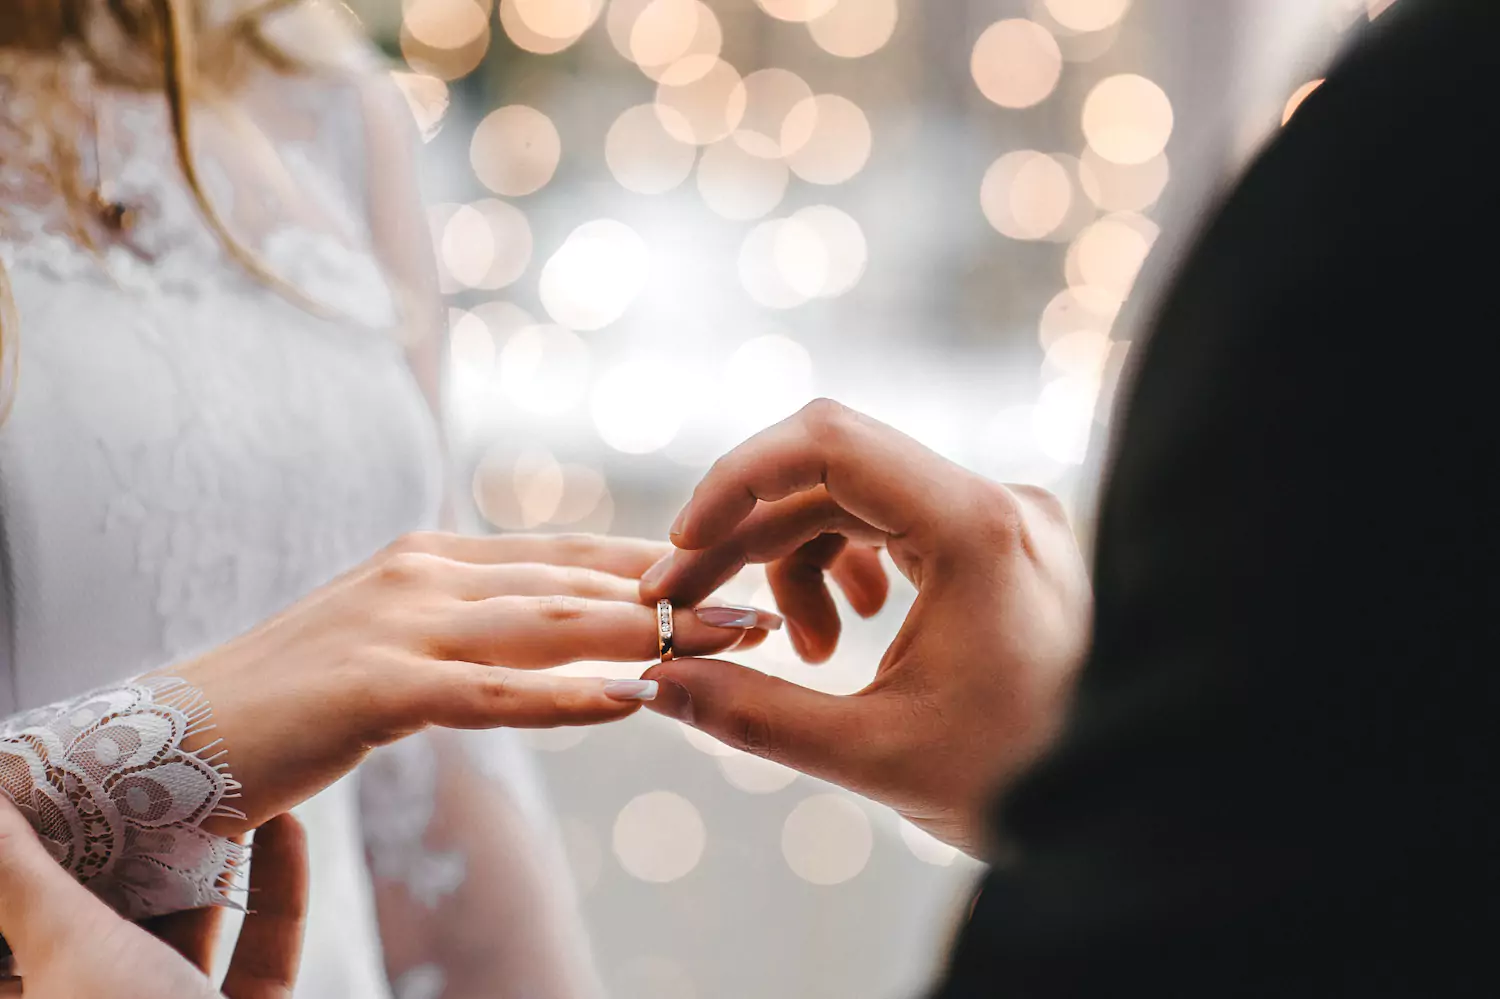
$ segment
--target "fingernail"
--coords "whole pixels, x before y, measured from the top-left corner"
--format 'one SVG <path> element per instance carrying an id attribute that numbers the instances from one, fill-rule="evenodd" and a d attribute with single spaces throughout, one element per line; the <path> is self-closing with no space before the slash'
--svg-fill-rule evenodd
<path id="1" fill-rule="evenodd" d="M 670 553 L 655 563 L 643 573 L 640 581 L 643 588 L 650 588 L 661 582 L 665 577 L 673 564 L 674 554 Z"/>
<path id="2" fill-rule="evenodd" d="M 616 680 L 606 683 L 604 690 L 605 695 L 612 699 L 620 701 L 654 701 L 659 693 L 659 686 L 656 681 L 636 680 Z"/>
<path id="3" fill-rule="evenodd" d="M 746 630 L 760 628 L 771 630 L 779 630 L 784 622 L 780 615 L 748 606 L 732 605 L 708 605 L 695 608 L 694 612 L 700 621 L 711 627 L 742 629 Z"/>
<path id="4" fill-rule="evenodd" d="M 676 517 L 669 529 L 669 536 L 675 538 L 681 534 L 684 527 L 688 511 L 688 507 L 684 507 Z"/>
<path id="5" fill-rule="evenodd" d="M 692 724 L 695 716 L 691 694 L 684 686 L 670 679 L 662 679 L 661 684 L 661 697 L 652 704 L 652 710 L 686 724 Z"/>

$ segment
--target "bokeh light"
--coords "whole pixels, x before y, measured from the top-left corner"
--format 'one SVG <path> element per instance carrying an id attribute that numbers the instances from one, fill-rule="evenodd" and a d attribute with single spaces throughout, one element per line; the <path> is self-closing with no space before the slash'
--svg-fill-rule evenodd
<path id="1" fill-rule="evenodd" d="M 1093 426 L 1093 418 L 1099 387 L 1097 380 L 1075 377 L 1063 377 L 1050 382 L 1042 388 L 1036 405 L 1031 413 L 1032 431 L 1038 446 L 1044 454 L 1059 463 L 1079 465 L 1085 460 Z"/>
<path id="2" fill-rule="evenodd" d="M 691 872 L 698 864 L 706 843 L 706 830 L 699 811 L 686 798 L 669 791 L 653 791 L 635 797 L 622 808 L 614 823 L 612 839 L 613 850 L 622 867 L 630 874 L 644 881 L 662 883 L 674 881 Z"/>
<path id="3" fill-rule="evenodd" d="M 793 109 L 814 96 L 808 84 L 797 74 L 781 68 L 767 68 L 749 74 L 742 80 L 746 96 L 745 110 L 733 137 L 735 142 L 752 154 L 767 158 L 778 158 L 795 151 L 783 145 L 783 135 L 786 118 Z M 804 128 L 802 134 L 793 137 L 804 143 L 811 138 L 812 128 Z"/>
<path id="4" fill-rule="evenodd" d="M 1061 77 L 1063 58 L 1056 39 L 1041 25 L 1027 19 L 1008 19 L 995 23 L 985 30 L 976 43 L 971 57 L 971 74 L 981 93 L 991 101 L 1003 107 L 1017 109 L 1034 106 L 1053 94 Z"/>
<path id="5" fill-rule="evenodd" d="M 665 130 L 680 141 L 700 145 L 715 143 L 731 134 L 738 126 L 745 112 L 746 94 L 742 78 L 732 65 L 714 56 L 691 55 L 672 65 L 663 74 L 657 88 L 656 109 Z"/>
<path id="6" fill-rule="evenodd" d="M 1141 212 L 1156 204 L 1170 179 L 1169 160 L 1163 153 L 1142 163 L 1125 165 L 1108 161 L 1089 148 L 1080 156 L 1079 171 L 1080 185 L 1091 201 L 1101 209 L 1112 212 Z"/>
<path id="7" fill-rule="evenodd" d="M 1061 25 L 1077 32 L 1095 32 L 1111 27 L 1118 23 L 1130 8 L 1131 0 L 1044 0 L 1048 12 Z"/>
<path id="8" fill-rule="evenodd" d="M 509 0 L 519 20 L 538 35 L 555 39 L 576 39 L 594 23 L 603 8 L 605 0 Z"/>
<path id="9" fill-rule="evenodd" d="M 501 347 L 498 359 L 499 387 L 505 398 L 522 409 L 538 415 L 555 416 L 570 411 L 580 403 L 586 390 L 590 361 L 588 346 L 573 332 L 555 325 L 532 325 L 513 331 Z"/>
<path id="10" fill-rule="evenodd" d="M 443 80 L 453 80 L 468 74 L 483 60 L 489 48 L 490 34 L 487 9 L 475 0 L 411 0 L 404 8 L 400 40 L 402 54 L 408 65 L 417 72 Z"/>
<path id="11" fill-rule="evenodd" d="M 605 144 L 606 163 L 615 179 L 626 189 L 641 194 L 661 194 L 676 188 L 691 173 L 697 157 L 697 147 L 669 134 L 652 104 L 643 104 L 627 109 L 617 118 L 608 131 Z"/>
<path id="12" fill-rule="evenodd" d="M 500 25 L 514 45 L 525 51 L 541 55 L 555 54 L 572 46 L 591 25 L 602 7 L 604 0 L 500 0 L 498 13 Z M 567 28 L 577 28 L 576 34 L 552 34 Z M 546 31 L 539 30 L 534 24 L 546 27 Z"/>
<path id="13" fill-rule="evenodd" d="M 898 0 L 840 0 L 827 12 L 808 21 L 808 30 L 817 45 L 830 54 L 845 58 L 860 58 L 870 55 L 884 47 L 893 35 L 899 19 Z"/>
<path id="14" fill-rule="evenodd" d="M 727 219 L 744 221 L 761 218 L 776 208 L 785 195 L 789 180 L 789 169 L 782 160 L 763 158 L 748 152 L 739 144 L 725 139 L 705 149 L 698 165 L 697 185 L 704 201 L 713 212 Z"/>
<path id="15" fill-rule="evenodd" d="M 837 185 L 849 180 L 863 168 L 869 159 L 873 141 L 869 121 L 859 106 L 847 98 L 833 94 L 820 94 L 800 101 L 787 114 L 783 123 L 781 143 L 786 153 L 788 165 L 802 180 L 821 185 Z"/>
<path id="16" fill-rule="evenodd" d="M 1085 100 L 1082 119 L 1083 130 L 1090 147 L 1105 160 L 1122 165 L 1144 164 L 1163 152 L 1173 132 L 1174 115 L 1171 103 L 1164 91 L 1152 81 L 1136 74 L 1122 74 L 1107 78 L 1096 85 Z"/>
<path id="17" fill-rule="evenodd" d="M 768 14 L 777 19 L 794 22 L 806 22 L 825 14 L 835 7 L 838 0 L 754 0 Z"/>
<path id="18" fill-rule="evenodd" d="M 675 437 L 683 418 L 681 407 L 671 393 L 661 391 L 660 385 L 672 383 L 673 359 L 666 356 L 637 355 L 605 372 L 593 389 L 590 405 L 594 425 L 602 440 L 614 450 L 627 454 L 645 454 L 661 450 Z"/>
<path id="19" fill-rule="evenodd" d="M 1306 99 L 1325 82 L 1320 78 L 1308 82 L 1297 88 L 1288 100 L 1283 110 L 1281 121 L 1282 125 L 1287 124 Z"/>
<path id="20" fill-rule="evenodd" d="M 1016 240 L 1035 240 L 1044 238 L 1056 231 L 1067 217 L 1074 199 L 1073 184 L 1066 168 L 1057 159 L 1035 151 L 1025 150 L 1004 155 L 987 170 L 981 185 L 980 200 L 985 217 L 997 231 Z"/>
<path id="21" fill-rule="evenodd" d="M 723 404 L 732 410 L 736 430 L 741 433 L 753 433 L 791 416 L 816 397 L 815 373 L 811 356 L 803 346 L 788 336 L 773 333 L 754 338 L 739 346 L 725 362 Z"/>
<path id="22" fill-rule="evenodd" d="M 735 787 L 749 794 L 770 794 L 788 787 L 797 780 L 798 773 L 786 766 L 746 753 L 738 752 L 718 758 L 718 764 L 726 780 Z"/>
<path id="23" fill-rule="evenodd" d="M 1048 302 L 1039 321 L 1039 343 L 1045 349 L 1059 338 L 1081 331 L 1091 332 L 1108 336 L 1121 305 L 1121 298 L 1108 290 L 1082 285 L 1067 287 Z"/>
<path id="24" fill-rule="evenodd" d="M 533 108 L 522 105 L 500 107 L 487 115 L 476 128 L 470 146 L 470 161 L 477 177 L 491 191 L 509 197 L 520 197 L 537 191 L 552 179 L 561 158 L 561 142 L 557 129 L 548 116 Z"/>
<path id="25" fill-rule="evenodd" d="M 952 865 L 959 855 L 959 851 L 954 847 L 937 839 L 925 831 L 902 818 L 899 822 L 899 833 L 902 840 L 915 857 L 925 863 L 935 866 L 944 867 Z"/>
<path id="26" fill-rule="evenodd" d="M 852 216 L 838 208 L 826 205 L 810 205 L 798 210 L 791 218 L 811 231 L 823 247 L 821 269 L 823 280 L 814 293 L 814 297 L 834 298 L 851 291 L 862 279 L 868 263 L 868 244 L 862 228 Z"/>
<path id="27" fill-rule="evenodd" d="M 458 284 L 472 288 L 495 290 L 508 286 L 520 278 L 529 264 L 532 251 L 532 233 L 524 213 L 514 206 L 494 199 L 483 199 L 471 205 L 459 206 L 447 220 L 442 233 L 440 251 L 443 267 Z"/>
<path id="28" fill-rule="evenodd" d="M 640 12 L 630 29 L 627 55 L 647 77 L 659 81 L 672 74 L 674 84 L 686 84 L 715 65 L 712 60 L 721 54 L 723 42 L 722 28 L 715 12 L 699 0 L 652 0 Z"/>
<path id="29" fill-rule="evenodd" d="M 1154 224 L 1140 216 L 1123 213 L 1104 217 L 1091 225 L 1070 245 L 1065 264 L 1066 275 L 1070 285 L 1086 285 L 1112 296 L 1121 301 L 1127 298 L 1137 276 L 1155 240 L 1158 230 Z"/>
<path id="30" fill-rule="evenodd" d="M 541 274 L 538 291 L 544 308 L 555 322 L 570 329 L 584 331 L 597 330 L 619 319 L 644 289 L 650 273 L 650 254 L 642 238 L 629 226 L 615 220 L 603 219 L 586 223 L 575 229 L 546 263 Z"/>
<path id="31" fill-rule="evenodd" d="M 843 883 L 858 875 L 868 863 L 873 847 L 873 833 L 869 819 L 860 807 L 841 794 L 818 794 L 803 800 L 788 815 L 782 829 L 782 850 L 787 863 L 798 876 L 813 884 L 832 885 Z"/>

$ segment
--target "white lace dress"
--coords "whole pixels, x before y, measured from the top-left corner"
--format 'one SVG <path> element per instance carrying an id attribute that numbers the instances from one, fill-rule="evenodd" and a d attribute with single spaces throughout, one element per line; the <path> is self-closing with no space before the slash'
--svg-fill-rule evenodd
<path id="1" fill-rule="evenodd" d="M 36 765 L 38 727 L 52 722 L 58 756 L 90 720 L 113 709 L 109 702 L 48 713 L 46 706 L 176 661 L 233 637 L 375 551 L 401 533 L 434 524 L 440 501 L 440 452 L 435 424 L 396 335 L 393 296 L 374 257 L 364 188 L 365 137 L 358 94 L 336 83 L 266 79 L 248 89 L 239 105 L 266 128 L 286 189 L 256 179 L 276 175 L 217 157 L 235 123 L 205 110 L 195 116 L 205 186 L 240 235 L 275 271 L 340 317 L 328 321 L 294 305 L 231 261 L 201 219 L 171 155 L 170 130 L 161 95 L 105 89 L 82 64 L 0 50 L 0 253 L 20 315 L 15 407 L 0 431 L 0 528 L 5 588 L 0 613 L 0 752 L 11 738 L 11 771 Z M 387 994 L 354 780 L 347 779 L 303 806 L 313 858 L 312 916 L 298 996 L 331 999 Z M 420 851 L 430 801 L 430 750 L 407 747 L 374 767 L 363 800 L 383 812 L 368 845 L 385 875 L 409 881 L 413 896 L 440 894 L 462 878 L 462 857 Z M 117 235 L 99 226 L 96 250 L 82 246 L 56 188 L 45 180 L 46 135 L 70 129 L 105 196 L 131 209 L 132 223 Z M 93 864 L 112 864 L 109 820 L 153 790 L 114 788 L 115 810 L 60 836 L 54 851 L 94 852 Z M 72 110 L 43 109 L 35 98 L 40 80 L 63 81 Z M 407 994 L 436 994 L 442 973 L 414 959 Z M 285 210 L 284 190 L 300 191 L 315 210 L 293 223 Z M 212 767 L 189 762 L 182 779 L 212 782 Z M 205 809 L 232 807 L 206 784 Z M 189 710 L 152 725 L 194 724 Z M 117 687 L 113 701 L 153 695 Z"/>

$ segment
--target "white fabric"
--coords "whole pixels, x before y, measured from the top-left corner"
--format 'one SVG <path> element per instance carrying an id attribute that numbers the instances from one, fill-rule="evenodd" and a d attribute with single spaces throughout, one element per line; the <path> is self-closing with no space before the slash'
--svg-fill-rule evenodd
<path id="1" fill-rule="evenodd" d="M 204 224 L 171 157 L 170 131 L 161 95 L 107 90 L 75 59 L 59 74 L 49 59 L 0 50 L 0 250 L 21 316 L 14 410 L 0 432 L 0 523 L 4 543 L 6 644 L 0 646 L 0 718 L 176 661 L 235 636 L 409 530 L 434 524 L 440 484 L 436 430 L 394 335 L 390 294 L 369 251 L 363 203 L 361 121 L 355 94 L 338 84 L 256 79 L 239 103 L 287 172 L 283 186 L 267 185 L 253 156 L 217 157 L 219 149 L 242 149 L 243 122 L 201 107 L 194 116 L 205 183 L 238 234 L 278 272 L 340 317 L 323 320 L 292 304 L 230 260 Z M 352 783 L 346 780 L 304 807 L 314 861 L 311 924 L 299 997 L 379 996 L 385 992 Z M 120 240 L 89 219 L 81 230 L 48 180 L 49 134 L 73 142 L 109 198 L 129 206 L 137 218 Z M 293 221 L 281 209 L 286 191 L 301 192 L 312 210 Z M 60 79 L 69 102 L 48 108 L 35 99 Z"/>
<path id="2" fill-rule="evenodd" d="M 239 790 L 223 763 L 224 750 L 215 742 L 188 752 L 183 743 L 211 728 L 211 710 L 199 691 L 175 678 L 153 678 L 96 689 L 80 697 L 0 720 L 0 789 L 40 833 L 42 843 L 61 865 L 116 910 L 134 919 L 224 903 L 244 850 L 230 841 L 201 831 L 208 818 L 244 815 L 225 802 Z"/>

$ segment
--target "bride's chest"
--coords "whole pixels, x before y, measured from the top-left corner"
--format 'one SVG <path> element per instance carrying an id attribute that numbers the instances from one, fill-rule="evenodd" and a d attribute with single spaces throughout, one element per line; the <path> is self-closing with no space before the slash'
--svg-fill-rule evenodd
<path id="1" fill-rule="evenodd" d="M 80 669 L 101 680 L 178 657 L 235 635 L 369 554 L 401 532 L 430 524 L 438 499 L 436 431 L 398 345 L 387 334 L 320 321 L 262 289 L 194 296 L 136 292 L 92 282 L 63 282 L 29 267 L 11 271 L 23 324 L 13 412 L 0 432 L 0 511 L 8 557 L 11 627 L 18 686 L 49 687 L 52 670 L 65 661 L 75 690 Z"/>

